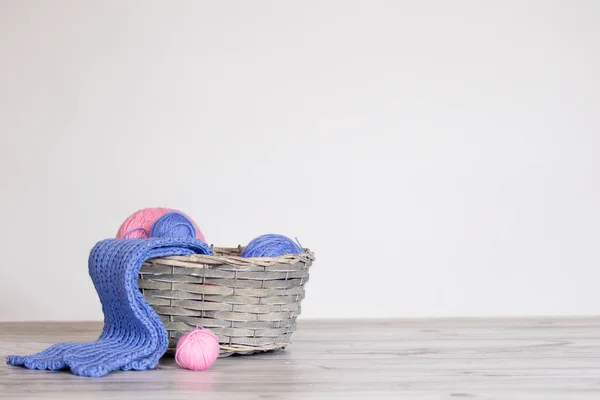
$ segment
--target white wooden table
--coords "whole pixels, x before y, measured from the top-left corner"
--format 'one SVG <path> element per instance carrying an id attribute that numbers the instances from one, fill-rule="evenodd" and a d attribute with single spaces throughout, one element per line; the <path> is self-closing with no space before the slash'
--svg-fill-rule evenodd
<path id="1" fill-rule="evenodd" d="M 277 353 L 220 359 L 206 372 L 193 372 L 179 368 L 172 359 L 164 359 L 157 370 L 149 371 L 114 372 L 103 378 L 83 378 L 64 372 L 34 371 L 0 364 L 0 398 L 33 399 L 135 399 L 299 399 L 502 399 L 555 400 L 600 399 L 600 318 L 532 319 L 445 319 L 366 321 L 301 321 L 289 349 Z M 96 338 L 101 329 L 101 322 L 39 323 L 0 323 L 0 355 L 3 359 L 9 354 L 31 354 L 59 341 L 90 341 Z"/>

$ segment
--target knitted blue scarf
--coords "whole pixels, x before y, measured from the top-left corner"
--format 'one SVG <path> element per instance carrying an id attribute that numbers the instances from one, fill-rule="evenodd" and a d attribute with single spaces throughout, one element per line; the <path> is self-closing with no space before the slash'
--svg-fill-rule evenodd
<path id="1" fill-rule="evenodd" d="M 104 328 L 97 341 L 90 343 L 61 343 L 54 345 L 43 351 L 29 356 L 7 356 L 7 363 L 16 366 L 23 366 L 30 369 L 53 370 L 68 368 L 76 375 L 92 377 L 101 377 L 115 370 L 144 370 L 154 368 L 168 347 L 167 331 L 157 314 L 145 300 L 138 287 L 138 273 L 144 260 L 157 257 L 194 254 L 212 254 L 211 248 L 204 242 L 191 238 L 164 237 L 144 239 L 108 239 L 100 242 L 92 249 L 89 259 L 89 273 L 100 299 L 104 316 Z"/>

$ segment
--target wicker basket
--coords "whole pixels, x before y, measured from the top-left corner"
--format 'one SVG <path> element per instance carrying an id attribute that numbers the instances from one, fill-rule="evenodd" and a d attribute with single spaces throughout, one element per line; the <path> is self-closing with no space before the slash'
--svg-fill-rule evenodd
<path id="1" fill-rule="evenodd" d="M 296 327 L 296 320 L 301 311 L 300 304 L 305 292 L 304 287 L 309 277 L 309 268 L 314 260 L 314 254 L 307 250 L 301 254 L 267 258 L 243 258 L 239 256 L 242 248 L 213 248 L 215 256 L 197 255 L 158 258 L 149 260 L 142 265 L 138 281 L 141 291 L 165 324 L 169 337 L 169 354 L 173 352 L 179 337 L 199 325 L 209 328 L 219 337 L 221 357 L 236 354 L 245 354 L 284 349 L 290 342 L 290 338 Z"/>

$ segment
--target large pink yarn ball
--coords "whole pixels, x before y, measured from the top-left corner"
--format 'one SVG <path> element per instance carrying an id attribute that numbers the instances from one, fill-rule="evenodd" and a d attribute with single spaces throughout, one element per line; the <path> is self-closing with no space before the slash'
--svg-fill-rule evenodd
<path id="1" fill-rule="evenodd" d="M 178 212 L 186 216 L 193 224 L 196 231 L 196 237 L 204 242 L 205 242 L 205 237 L 195 222 L 184 213 L 173 209 L 159 207 L 157 208 L 147 208 L 136 211 L 125 220 L 118 231 L 116 237 L 122 239 L 147 238 L 152 226 L 157 219 L 169 212 Z"/>
<path id="2" fill-rule="evenodd" d="M 175 357 L 177 364 L 184 368 L 196 371 L 208 369 L 218 358 L 220 348 L 217 336 L 211 330 L 201 327 L 197 328 L 181 336 L 177 343 Z"/>

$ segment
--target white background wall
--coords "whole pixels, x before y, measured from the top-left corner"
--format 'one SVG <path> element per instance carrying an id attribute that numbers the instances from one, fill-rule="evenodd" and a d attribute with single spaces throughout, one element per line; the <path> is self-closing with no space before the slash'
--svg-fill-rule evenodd
<path id="1" fill-rule="evenodd" d="M 198 222 L 211 244 L 235 246 L 263 233 L 276 232 L 297 237 L 317 255 L 303 310 L 303 317 L 375 317 L 600 314 L 600 1 L 290 1 L 32 1 L 0 0 L 0 320 L 101 319 L 101 309 L 87 272 L 87 255 L 96 241 L 114 235 L 122 220 L 138 208 L 164 205 L 184 210 Z"/>

